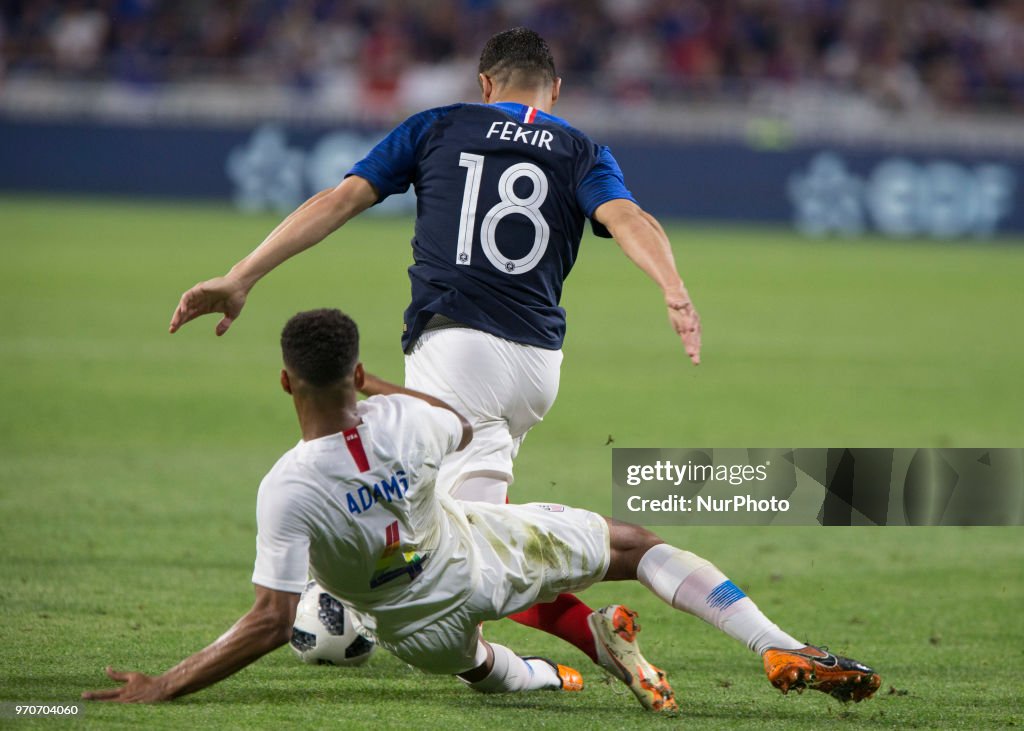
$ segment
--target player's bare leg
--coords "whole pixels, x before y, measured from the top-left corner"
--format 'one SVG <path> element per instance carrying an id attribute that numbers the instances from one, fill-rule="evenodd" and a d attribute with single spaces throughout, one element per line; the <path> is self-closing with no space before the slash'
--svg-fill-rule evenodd
<path id="1" fill-rule="evenodd" d="M 671 606 L 701 618 L 761 655 L 770 682 L 784 693 L 791 689 L 801 690 L 809 688 L 824 692 L 842 701 L 859 701 L 871 696 L 880 687 L 881 677 L 870 668 L 858 662 L 838 656 L 795 639 L 769 620 L 741 590 L 711 563 L 690 552 L 670 546 L 645 528 L 607 518 L 610 527 L 612 556 L 606 580 L 636 579 Z"/>

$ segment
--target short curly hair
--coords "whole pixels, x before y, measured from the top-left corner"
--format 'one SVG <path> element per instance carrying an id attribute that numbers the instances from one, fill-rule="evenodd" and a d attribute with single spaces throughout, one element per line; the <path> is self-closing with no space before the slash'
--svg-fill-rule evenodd
<path id="1" fill-rule="evenodd" d="M 287 321 L 281 335 L 281 348 L 285 366 L 297 377 L 315 387 L 325 387 L 336 383 L 351 374 L 358 360 L 359 338 L 358 329 L 354 321 L 337 309 L 317 309 L 298 313 Z"/>
<path id="2" fill-rule="evenodd" d="M 548 43 L 534 31 L 524 27 L 516 27 L 497 34 L 490 38 L 485 45 L 480 57 L 479 73 L 489 75 L 499 84 L 532 85 L 542 83 L 553 83 L 557 76 L 554 62 Z"/>

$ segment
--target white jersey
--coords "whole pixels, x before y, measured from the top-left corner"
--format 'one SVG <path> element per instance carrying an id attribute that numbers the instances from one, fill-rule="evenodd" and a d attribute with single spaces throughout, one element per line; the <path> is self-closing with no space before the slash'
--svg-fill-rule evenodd
<path id="1" fill-rule="evenodd" d="M 340 597 L 366 617 L 382 638 L 394 642 L 445 616 L 464 603 L 477 581 L 476 551 L 465 514 L 451 497 L 435 492 L 434 483 L 439 464 L 462 441 L 461 421 L 448 410 L 432 407 L 420 399 L 403 395 L 370 397 L 356 406 L 363 423 L 345 432 L 297 444 L 280 459 L 260 484 L 257 502 L 258 538 L 253 583 L 273 589 L 297 593 L 303 591 L 309 571 L 328 592 Z"/>

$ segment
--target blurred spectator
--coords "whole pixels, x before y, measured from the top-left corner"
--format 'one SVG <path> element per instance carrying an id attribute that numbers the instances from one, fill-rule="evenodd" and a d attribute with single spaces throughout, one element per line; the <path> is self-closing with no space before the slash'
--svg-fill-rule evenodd
<path id="1" fill-rule="evenodd" d="M 48 29 L 50 45 L 55 65 L 59 69 L 74 72 L 90 71 L 99 65 L 102 55 L 108 30 L 108 17 L 100 8 L 88 6 L 83 0 L 69 3 L 57 14 Z"/>
<path id="2" fill-rule="evenodd" d="M 0 75 L 113 79 L 135 84 L 202 79 L 284 84 L 299 88 L 328 87 L 338 78 L 360 78 L 359 103 L 386 109 L 394 107 L 409 79 L 431 78 L 428 67 L 471 66 L 483 42 L 495 31 L 520 23 L 534 28 L 551 42 L 559 68 L 574 90 L 614 99 L 683 97 L 741 99 L 765 86 L 831 85 L 896 110 L 931 104 L 948 109 L 1024 109 L 1024 0 L 545 0 L 220 0 L 5 0 L 0 7 Z"/>

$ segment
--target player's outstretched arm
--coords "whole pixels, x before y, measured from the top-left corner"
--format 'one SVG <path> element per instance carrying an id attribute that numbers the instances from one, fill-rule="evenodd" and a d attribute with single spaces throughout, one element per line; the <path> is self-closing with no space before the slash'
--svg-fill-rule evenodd
<path id="1" fill-rule="evenodd" d="M 216 328 L 217 336 L 223 335 L 241 312 L 249 292 L 256 282 L 289 258 L 317 244 L 356 215 L 372 205 L 378 198 L 376 190 L 363 178 L 353 175 L 334 188 L 317 193 L 281 222 L 254 251 L 240 261 L 224 276 L 201 282 L 184 293 L 171 319 L 169 330 L 174 333 L 189 321 L 206 314 L 219 313 L 223 315 Z"/>
<path id="2" fill-rule="evenodd" d="M 681 339 L 687 353 L 694 365 L 700 365 L 701 327 L 700 319 L 676 267 L 668 237 L 658 221 L 630 200 L 616 198 L 601 205 L 594 212 L 593 218 L 606 227 L 627 256 L 653 280 L 659 285 L 663 292 L 670 323 Z"/>
<path id="3" fill-rule="evenodd" d="M 455 451 L 463 449 L 471 441 L 473 432 L 472 427 L 465 417 L 445 402 L 428 394 L 403 387 L 379 378 L 367 372 L 363 371 L 362 381 L 355 384 L 359 392 L 366 396 L 402 394 L 418 398 L 433 406 L 450 411 L 458 417 L 463 429 L 462 438 Z"/>
<path id="4" fill-rule="evenodd" d="M 200 690 L 227 677 L 289 641 L 296 609 L 300 595 L 271 589 L 256 585 L 256 598 L 253 607 L 223 635 L 210 645 L 159 676 L 150 676 L 137 672 L 119 672 L 108 666 L 105 671 L 110 678 L 124 684 L 116 688 L 83 692 L 82 698 L 92 700 L 131 703 L 150 703 L 169 700 Z"/>

